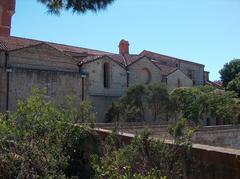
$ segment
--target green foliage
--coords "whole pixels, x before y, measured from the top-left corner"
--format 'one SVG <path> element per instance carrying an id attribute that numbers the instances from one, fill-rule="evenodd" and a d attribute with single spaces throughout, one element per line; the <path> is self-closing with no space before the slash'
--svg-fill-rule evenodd
<path id="1" fill-rule="evenodd" d="M 175 143 L 180 145 L 183 146 L 191 147 L 192 141 L 191 143 L 191 138 L 193 134 L 196 130 L 196 129 L 189 126 L 188 121 L 188 120 L 183 118 L 179 120 L 174 124 L 169 127 L 169 132 L 174 138 L 175 139 Z"/>
<path id="2" fill-rule="evenodd" d="M 100 142 L 99 136 L 90 128 L 88 120 L 94 118 L 95 114 L 92 114 L 92 109 L 88 102 L 83 102 L 78 110 L 74 105 L 73 101 L 74 97 L 70 96 L 66 97 L 66 101 L 64 106 L 56 106 L 45 98 L 45 94 L 41 91 L 34 89 L 34 95 L 29 97 L 27 101 L 22 101 L 18 103 L 17 112 L 0 115 L 0 178 L 135 178 L 139 179 L 162 178 L 183 178 L 185 175 L 185 155 L 181 155 L 186 151 L 176 146 L 165 145 L 163 141 L 157 141 L 149 138 L 149 132 L 145 131 L 141 137 L 137 135 L 129 145 L 124 145 L 115 133 L 108 137 L 104 143 Z M 179 125 L 182 130 L 183 125 Z M 184 141 L 185 136 L 181 139 Z M 178 135 L 185 134 L 184 132 Z"/>
<path id="3" fill-rule="evenodd" d="M 117 102 L 113 102 L 111 106 L 105 115 L 105 122 L 109 123 L 107 122 L 119 121 L 120 119 L 120 112 L 121 112 L 119 104 Z"/>
<path id="4" fill-rule="evenodd" d="M 166 86 L 160 83 L 156 83 L 149 86 L 148 85 L 147 96 L 147 102 L 148 106 L 151 110 L 153 114 L 154 118 L 154 120 L 157 120 L 157 118 L 160 114 L 165 113 L 166 113 L 168 108 L 167 109 L 169 102 L 169 95 Z"/>
<path id="5" fill-rule="evenodd" d="M 234 77 L 236 77 L 239 72 L 240 74 L 240 59 L 235 59 L 231 61 L 230 62 L 225 64 L 224 66 L 219 72 L 221 76 L 221 79 L 223 83 L 224 88 L 225 87 L 227 87 L 228 83 L 234 79 L 236 78 Z"/>
<path id="6" fill-rule="evenodd" d="M 159 83 L 156 83 L 145 87 L 142 85 L 131 86 L 127 91 L 125 95 L 116 102 L 112 104 L 111 108 L 107 111 L 106 118 L 107 122 L 120 121 L 130 122 L 145 121 L 144 116 L 147 109 L 151 110 L 154 120 L 158 120 L 160 118 L 168 120 L 168 118 L 178 120 L 182 118 L 182 117 L 197 124 L 197 125 L 201 123 L 201 120 L 209 116 L 221 119 L 226 123 L 240 123 L 240 105 L 239 101 L 236 96 L 233 92 L 226 91 L 218 89 L 208 86 L 201 86 L 190 88 L 177 88 L 169 94 L 165 86 Z"/>
<path id="7" fill-rule="evenodd" d="M 62 107 L 55 106 L 53 103 L 45 99 L 44 93 L 36 89 L 33 90 L 34 95 L 29 97 L 27 101 L 22 101 L 18 103 L 16 112 L 0 116 L 0 178 L 61 178 L 77 176 L 84 178 L 89 178 L 92 170 L 89 161 L 90 154 L 96 154 L 98 149 L 96 146 L 98 144 L 98 140 L 87 126 L 84 127 L 78 126 L 78 117 L 83 121 L 87 120 L 86 112 L 89 106 L 85 104 L 81 105 L 79 110 L 74 109 L 66 106 Z"/>
<path id="8" fill-rule="evenodd" d="M 183 115 L 183 117 L 196 123 L 200 122 L 199 121 L 203 116 L 206 112 L 206 99 L 205 93 L 203 93 L 200 89 L 196 88 L 177 88 L 172 92 L 170 96 L 172 101 L 174 101 L 174 105 L 175 111 L 177 111 Z"/>
<path id="9" fill-rule="evenodd" d="M 168 92 L 166 88 L 167 87 L 160 83 L 156 83 L 146 87 L 143 85 L 136 85 L 130 86 L 126 92 L 117 102 L 113 103 L 111 107 L 108 111 L 105 117 L 107 122 L 120 121 L 135 122 L 144 121 L 144 117 L 146 109 L 149 108 L 154 116 L 154 120 L 158 120 L 159 114 L 168 112 L 169 97 Z"/>
<path id="10" fill-rule="evenodd" d="M 194 123 L 198 124 L 203 117 L 209 114 L 213 117 L 215 117 L 223 120 L 227 123 L 236 123 L 239 117 L 238 116 L 239 112 L 236 110 L 240 108 L 238 101 L 237 103 L 236 96 L 231 92 L 227 92 L 210 87 L 204 86 L 205 87 L 185 88 L 180 88 L 176 89 L 172 92 L 170 96 L 172 101 L 174 101 L 175 106 L 175 110 L 182 114 L 183 117 L 194 122 Z"/>
<path id="11" fill-rule="evenodd" d="M 240 74 L 239 72 L 235 79 L 231 80 L 228 84 L 227 86 L 227 90 L 234 91 L 237 93 L 238 97 L 240 97 Z"/>
<path id="12" fill-rule="evenodd" d="M 48 12 L 59 15 L 62 10 L 71 10 L 74 12 L 81 13 L 85 13 L 89 11 L 93 11 L 96 12 L 100 10 L 104 9 L 113 2 L 115 1 L 113 0 L 36 0 L 39 2 L 43 4 L 48 8 Z"/>
<path id="13" fill-rule="evenodd" d="M 100 147 L 100 141 L 98 137 L 95 133 L 88 131 L 84 128 L 77 126 L 73 126 L 72 128 L 67 131 L 66 132 L 65 137 L 62 143 L 63 143 L 63 152 L 64 156 L 66 156 L 67 160 L 67 164 L 64 170 L 65 175 L 70 178 L 74 176 L 82 178 L 89 178 L 94 175 L 94 172 L 90 163 L 90 156 L 93 154 L 99 154 Z"/>
<path id="14" fill-rule="evenodd" d="M 144 136 L 136 136 L 130 144 L 118 149 L 110 150 L 104 150 L 104 154 L 102 157 L 96 156 L 96 155 L 92 157 L 92 161 L 96 174 L 96 178 L 147 178 L 183 178 L 184 173 L 182 153 L 181 149 L 177 147 L 164 144 L 163 141 L 155 140 L 150 139 L 146 132 Z"/>
<path id="15" fill-rule="evenodd" d="M 72 122 L 77 123 L 90 123 L 91 125 L 95 123 L 96 115 L 96 114 L 95 110 L 93 106 L 91 106 L 89 102 L 85 100 L 80 103 L 80 107 L 78 108 L 74 101 L 74 96 L 70 95 L 69 95 L 65 97 L 65 101 L 64 105 L 61 106 L 62 114 L 66 116 L 63 116 L 72 120 Z"/>
<path id="16" fill-rule="evenodd" d="M 146 96 L 146 89 L 144 85 L 132 85 L 134 86 L 130 86 L 126 92 L 120 99 L 115 107 L 117 107 L 119 111 L 119 116 L 121 116 L 116 118 L 123 119 L 124 121 L 133 122 L 140 121 L 144 121 L 144 103 Z"/>

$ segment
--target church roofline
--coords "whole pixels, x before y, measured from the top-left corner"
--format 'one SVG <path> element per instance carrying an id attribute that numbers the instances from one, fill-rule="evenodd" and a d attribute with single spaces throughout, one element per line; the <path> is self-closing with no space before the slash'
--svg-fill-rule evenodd
<path id="1" fill-rule="evenodd" d="M 118 62 L 108 55 L 104 55 L 100 56 L 89 56 L 91 58 L 92 57 L 93 59 L 90 59 L 84 62 L 84 59 L 89 58 L 87 57 L 85 58 L 80 62 L 77 64 L 80 66 L 93 62 L 104 58 L 108 58 L 121 67 L 125 69 L 125 66 Z M 95 57 L 97 58 L 94 58 Z"/>
<path id="2" fill-rule="evenodd" d="M 77 64 L 77 63 L 75 59 L 71 56 L 67 54 L 60 50 L 59 50 L 50 44 L 49 44 L 45 42 L 40 42 L 40 43 L 33 45 L 31 45 L 24 47 L 11 50 L 6 51 L 10 54 L 13 52 L 18 51 L 24 50 L 25 49 L 37 47 L 43 45 L 45 45 L 53 49 L 54 50 L 55 50 L 65 56 L 71 60 L 72 60 L 72 61 L 76 66 Z"/>
<path id="3" fill-rule="evenodd" d="M 171 56 L 160 54 L 161 53 L 154 52 L 147 50 L 143 50 L 140 54 L 150 53 L 164 57 L 171 58 L 172 60 L 176 60 L 182 62 L 180 61 L 193 64 L 205 67 L 205 65 L 199 63 L 186 60 L 185 60 Z"/>

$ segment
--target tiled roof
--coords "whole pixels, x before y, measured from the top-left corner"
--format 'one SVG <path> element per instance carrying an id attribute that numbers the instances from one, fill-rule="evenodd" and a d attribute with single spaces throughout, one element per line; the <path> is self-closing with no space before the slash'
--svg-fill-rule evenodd
<path id="1" fill-rule="evenodd" d="M 30 46 L 35 45 L 42 43 L 46 43 L 54 47 L 59 50 L 65 52 L 80 53 L 86 53 L 90 55 L 103 55 L 110 54 L 112 53 L 106 52 L 90 49 L 84 48 L 71 46 L 67 45 L 53 43 L 51 42 L 47 42 L 36 40 L 23 38 L 10 36 L 11 37 L 6 37 L 0 36 L 0 50 L 8 50 L 8 51 L 22 48 Z M 4 44 L 6 45 L 3 45 Z"/>
<path id="2" fill-rule="evenodd" d="M 124 55 L 125 61 L 126 61 L 126 65 L 129 65 L 133 63 L 138 60 L 138 59 L 142 57 L 143 56 L 139 55 L 134 54 L 132 55 Z"/>
<path id="3" fill-rule="evenodd" d="M 10 37 L 6 37 L 0 36 L 0 50 L 9 51 L 27 47 L 40 44 L 45 43 L 68 55 L 72 57 L 76 60 L 78 64 L 81 64 L 90 62 L 107 55 L 109 57 L 122 66 L 127 66 L 135 62 L 144 56 L 148 57 L 153 63 L 161 69 L 162 76 L 163 75 L 168 75 L 175 71 L 177 69 L 175 65 L 179 63 L 179 61 L 189 62 L 187 61 L 181 60 L 176 58 L 163 55 L 149 51 L 145 50 L 143 51 L 139 54 L 132 54 L 126 55 L 128 54 L 122 55 L 96 50 L 84 48 L 72 46 L 48 42 L 37 40 L 23 38 L 11 36 Z M 188 63 L 192 63 L 194 62 L 190 62 Z"/>
<path id="4" fill-rule="evenodd" d="M 119 64 L 123 65 L 124 67 L 125 65 L 125 60 L 122 55 L 114 54 L 109 54 L 111 55 L 106 55 L 108 56 L 112 59 Z"/>
<path id="5" fill-rule="evenodd" d="M 217 82 L 210 81 L 206 81 L 206 84 L 210 86 L 217 87 L 222 87 L 223 85 L 221 81 L 215 81 Z"/>
<path id="6" fill-rule="evenodd" d="M 0 50 L 5 50 L 3 51 L 7 50 L 7 47 L 5 43 L 1 41 L 0 42 Z"/>
<path id="7" fill-rule="evenodd" d="M 178 69 L 175 67 L 174 67 L 163 65 L 158 61 L 154 60 L 150 60 L 159 68 L 160 68 L 161 72 L 162 75 L 167 76 L 171 74 L 172 73 Z"/>
<path id="8" fill-rule="evenodd" d="M 176 65 L 182 62 L 187 63 L 196 64 L 194 65 L 204 66 L 204 65 L 197 63 L 181 59 L 169 56 L 164 55 L 149 51 L 145 50 L 141 52 L 140 55 L 146 56 L 153 59 L 157 60 L 164 65 L 166 65 L 176 67 Z"/>
<path id="9" fill-rule="evenodd" d="M 177 60 L 175 58 L 166 56 L 156 53 L 145 50 L 141 52 L 140 55 L 149 57 L 149 58 L 159 61 L 159 63 L 161 63 L 162 65 L 166 65 L 170 66 L 168 65 L 175 67 L 177 63 Z"/>

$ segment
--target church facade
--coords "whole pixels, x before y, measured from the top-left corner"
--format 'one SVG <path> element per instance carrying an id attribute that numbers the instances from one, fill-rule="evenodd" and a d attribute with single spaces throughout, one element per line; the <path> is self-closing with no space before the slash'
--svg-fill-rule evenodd
<path id="1" fill-rule="evenodd" d="M 129 43 L 125 40 L 121 40 L 119 44 L 119 54 L 83 48 L 24 38 L 10 36 L 11 15 L 13 16 L 15 1 L 2 0 L 0 4 L 0 79 L 0 112 L 16 109 L 17 100 L 24 100 L 30 95 L 33 87 L 47 90 L 46 97 L 58 104 L 64 104 L 64 96 L 73 94 L 76 98 L 76 105 L 79 105 L 82 100 L 89 100 L 98 113 L 97 118 L 97 122 L 103 122 L 105 113 L 111 105 L 113 101 L 117 100 L 126 90 L 130 86 L 136 84 L 141 84 L 148 85 L 157 82 L 165 83 L 170 91 L 178 87 L 191 87 L 197 85 L 204 85 L 208 80 L 208 72 L 204 72 L 204 65 L 168 56 L 145 50 L 138 54 L 129 54 Z"/>

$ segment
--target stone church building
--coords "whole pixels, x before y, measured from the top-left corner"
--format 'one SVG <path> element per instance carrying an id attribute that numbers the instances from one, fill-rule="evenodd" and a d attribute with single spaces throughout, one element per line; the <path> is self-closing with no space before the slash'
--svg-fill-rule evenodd
<path id="1" fill-rule="evenodd" d="M 95 50 L 30 39 L 10 36 L 11 18 L 14 13 L 15 5 L 15 0 L 1 0 L 0 3 L 0 112 L 8 110 L 15 110 L 17 101 L 26 99 L 31 93 L 32 88 L 35 87 L 42 89 L 47 89 L 47 97 L 58 104 L 63 104 L 65 95 L 75 95 L 78 106 L 82 100 L 87 99 L 95 108 L 98 113 L 97 120 L 99 122 L 103 121 L 106 110 L 110 107 L 112 102 L 120 97 L 128 87 L 134 84 L 143 84 L 147 85 L 156 82 L 161 82 L 165 83 L 170 91 L 178 87 L 191 87 L 197 85 L 204 85 L 208 80 L 208 72 L 204 72 L 204 65 L 168 56 L 145 50 L 138 54 L 129 54 L 129 43 L 125 40 L 121 40 L 119 44 L 119 53 L 117 54 Z"/>

